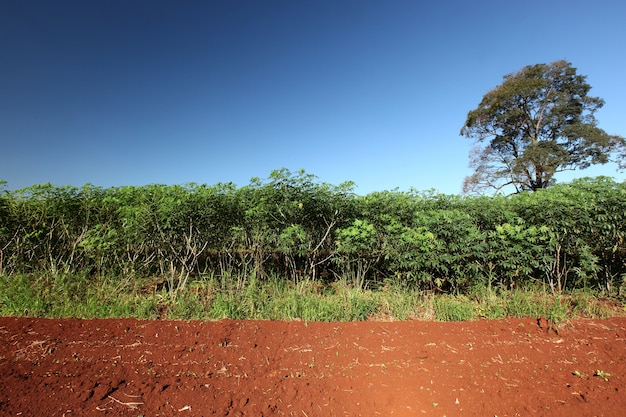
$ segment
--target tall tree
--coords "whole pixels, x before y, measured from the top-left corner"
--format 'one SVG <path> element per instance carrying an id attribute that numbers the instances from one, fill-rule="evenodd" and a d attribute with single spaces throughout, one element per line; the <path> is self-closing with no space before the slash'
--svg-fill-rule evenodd
<path id="1" fill-rule="evenodd" d="M 561 60 L 548 64 L 540 64 L 524 67 L 520 71 L 504 76 L 504 82 L 485 94 L 478 107 L 470 112 L 460 134 L 476 140 L 476 145 L 470 153 L 470 166 L 475 172 L 464 180 L 463 192 L 479 192 L 491 189 L 498 191 L 508 186 L 513 186 L 516 192 L 545 188 L 554 183 L 556 173 L 568 170 L 583 169 L 595 164 L 603 164 L 609 161 L 612 153 L 624 142 L 623 138 L 610 135 L 598 127 L 594 113 L 604 105 L 602 98 L 588 96 L 591 87 L 569 62 Z"/>

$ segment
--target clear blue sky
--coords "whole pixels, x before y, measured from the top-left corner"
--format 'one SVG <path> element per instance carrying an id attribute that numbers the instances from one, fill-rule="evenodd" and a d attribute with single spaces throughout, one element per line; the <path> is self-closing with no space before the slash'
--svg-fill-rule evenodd
<path id="1" fill-rule="evenodd" d="M 5 0 L 0 3 L 0 177 L 13 189 L 41 183 L 82 186 L 87 183 L 102 186 L 233 182 L 242 187 L 253 177 L 266 178 L 274 168 L 303 169 L 332 184 L 353 180 L 360 194 L 396 188 L 460 193 L 464 177 L 469 174 L 468 154 L 473 142 L 458 135 L 468 112 L 476 107 L 485 93 L 502 82 L 502 76 L 528 65 L 564 59 L 572 63 L 592 86 L 591 95 L 602 97 L 607 104 L 596 114 L 601 128 L 611 134 L 626 135 L 626 4 L 623 0 L 569 1 L 531 0 L 522 1 L 314 0 L 170 0 L 74 0 Z M 609 175 L 623 181 L 614 164 L 576 174 L 580 176 Z"/>

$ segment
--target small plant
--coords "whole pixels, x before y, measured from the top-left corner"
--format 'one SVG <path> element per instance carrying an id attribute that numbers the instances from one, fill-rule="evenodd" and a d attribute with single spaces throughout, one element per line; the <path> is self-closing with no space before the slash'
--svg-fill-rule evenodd
<path id="1" fill-rule="evenodd" d="M 609 373 L 601 370 L 597 370 L 594 375 L 595 376 L 601 377 L 604 381 L 608 381 L 608 378 L 612 375 Z"/>
<path id="2" fill-rule="evenodd" d="M 573 375 L 577 376 L 577 377 L 582 379 L 586 377 L 587 377 L 587 375 L 577 370 L 576 369 L 573 373 Z"/>

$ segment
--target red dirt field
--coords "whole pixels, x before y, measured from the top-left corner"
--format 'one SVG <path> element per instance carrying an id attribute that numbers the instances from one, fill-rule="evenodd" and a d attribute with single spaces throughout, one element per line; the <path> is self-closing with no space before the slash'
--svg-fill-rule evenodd
<path id="1" fill-rule="evenodd" d="M 449 323 L 412 321 L 399 322 L 322 323 L 253 321 L 188 322 L 164 321 L 0 318 L 0 416 L 295 416 L 302 417 L 325 416 L 614 416 L 626 414 L 626 319 L 575 320 L 556 329 L 534 319 L 519 319 Z"/>

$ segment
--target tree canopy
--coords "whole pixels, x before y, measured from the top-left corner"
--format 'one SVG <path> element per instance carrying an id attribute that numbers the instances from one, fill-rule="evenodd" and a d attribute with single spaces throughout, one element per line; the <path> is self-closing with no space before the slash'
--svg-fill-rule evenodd
<path id="1" fill-rule="evenodd" d="M 613 152 L 623 145 L 624 138 L 608 134 L 598 127 L 594 114 L 605 104 L 601 98 L 588 96 L 591 87 L 570 63 L 560 60 L 552 63 L 527 66 L 516 72 L 504 76 L 504 82 L 485 94 L 477 108 L 469 112 L 465 124 L 461 130 L 461 135 L 475 140 L 476 144 L 470 154 L 470 166 L 475 172 L 464 180 L 463 192 L 479 192 L 491 189 L 498 191 L 508 186 L 514 187 L 516 192 L 538 190 L 554 184 L 556 173 L 568 170 L 583 169 L 595 164 L 603 164 L 609 161 Z"/>

